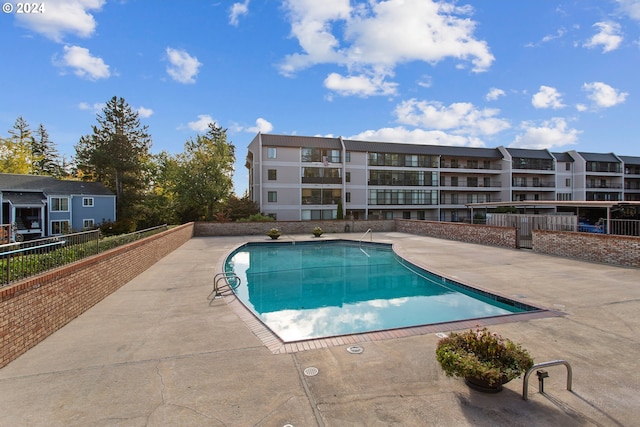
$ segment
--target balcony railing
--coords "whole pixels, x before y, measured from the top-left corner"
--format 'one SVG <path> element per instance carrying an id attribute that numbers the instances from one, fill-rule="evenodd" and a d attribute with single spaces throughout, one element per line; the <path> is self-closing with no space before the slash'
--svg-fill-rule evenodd
<path id="1" fill-rule="evenodd" d="M 555 188 L 556 184 L 552 182 L 536 182 L 538 183 L 530 182 L 531 183 L 523 182 L 525 183 L 519 182 L 514 182 L 512 186 L 514 187 L 521 188 L 525 188 L 529 187 L 534 188 Z"/>
<path id="2" fill-rule="evenodd" d="M 312 196 L 302 197 L 301 202 L 304 205 L 337 205 L 341 201 L 341 197 L 324 197 L 324 198 Z"/>
<path id="3" fill-rule="evenodd" d="M 340 177 L 302 177 L 302 183 L 305 184 L 342 184 L 342 178 Z"/>
<path id="4" fill-rule="evenodd" d="M 619 183 L 589 183 L 589 181 L 586 185 L 586 188 L 595 189 L 601 188 L 604 189 L 619 189 L 623 188 L 623 185 Z"/>

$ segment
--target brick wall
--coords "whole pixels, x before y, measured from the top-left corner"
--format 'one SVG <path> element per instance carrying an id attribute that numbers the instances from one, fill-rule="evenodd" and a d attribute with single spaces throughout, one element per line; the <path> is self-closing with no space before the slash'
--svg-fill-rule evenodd
<path id="1" fill-rule="evenodd" d="M 501 247 L 512 248 L 516 248 L 516 230 L 512 227 L 491 226 L 483 225 L 461 223 L 415 220 L 396 220 L 396 231 L 401 232 L 431 237 L 485 245 Z"/>
<path id="2" fill-rule="evenodd" d="M 194 226 L 194 236 L 198 237 L 215 236 L 265 235 L 265 233 L 272 228 L 278 228 L 282 234 L 307 234 L 312 235 L 311 230 L 316 227 L 322 228 L 325 233 L 333 233 L 354 232 L 363 233 L 370 229 L 376 232 L 382 232 L 395 231 L 396 226 L 394 220 L 369 220 L 365 221 L 345 220 L 328 220 L 326 221 L 277 221 L 261 222 L 239 223 L 235 222 L 227 223 L 205 222 L 196 222 Z"/>
<path id="3" fill-rule="evenodd" d="M 0 288 L 0 368 L 4 366 L 131 280 L 191 238 L 193 233 L 193 223 L 189 223 L 59 268 L 8 286 Z"/>
<path id="4" fill-rule="evenodd" d="M 560 256 L 595 262 L 634 267 L 640 267 L 640 237 L 589 233 L 567 232 L 544 230 L 533 230 L 533 250 L 538 253 Z"/>

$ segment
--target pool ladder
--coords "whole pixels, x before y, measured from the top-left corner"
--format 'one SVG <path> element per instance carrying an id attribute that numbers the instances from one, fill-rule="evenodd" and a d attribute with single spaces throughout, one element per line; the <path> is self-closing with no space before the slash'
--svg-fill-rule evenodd
<path id="1" fill-rule="evenodd" d="M 366 235 L 369 234 L 370 234 L 370 241 L 372 241 L 373 236 L 373 232 L 371 228 L 369 228 L 362 236 L 359 241 L 359 248 L 367 257 L 371 257 L 370 256 L 362 247 L 362 242 Z"/>
<path id="2" fill-rule="evenodd" d="M 213 279 L 213 289 L 207 298 L 211 300 L 220 298 L 225 295 L 229 295 L 229 294 L 237 289 L 241 282 L 241 280 L 235 273 L 231 272 L 222 272 L 215 275 Z M 222 280 L 224 281 L 221 287 L 218 283 Z"/>
<path id="3" fill-rule="evenodd" d="M 564 365 L 567 370 L 567 381 L 566 386 L 568 391 L 572 391 L 572 369 L 569 363 L 565 360 L 555 360 L 553 361 L 545 362 L 533 365 L 526 373 L 523 380 L 523 393 L 522 397 L 524 401 L 528 399 L 528 380 L 533 371 L 542 368 L 560 365 Z M 544 379 L 549 377 L 547 371 L 542 370 L 538 370 L 537 373 L 539 384 L 539 391 L 542 395 L 544 392 Z"/>
<path id="4" fill-rule="evenodd" d="M 373 236 L 373 232 L 371 228 L 369 228 L 362 236 L 359 241 L 360 245 L 364 239 L 368 233 L 369 235 L 370 233 L 370 241 L 372 241 Z"/>

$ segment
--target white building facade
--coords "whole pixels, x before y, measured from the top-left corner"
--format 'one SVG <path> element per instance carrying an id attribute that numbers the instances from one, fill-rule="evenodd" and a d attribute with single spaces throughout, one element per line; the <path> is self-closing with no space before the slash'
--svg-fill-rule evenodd
<path id="1" fill-rule="evenodd" d="M 259 205 L 261 212 L 278 220 L 303 220 L 336 219 L 340 208 L 344 217 L 359 219 L 391 219 L 395 218 L 452 221 L 465 221 L 469 212 L 465 204 L 483 202 L 577 200 L 640 201 L 640 157 L 618 156 L 612 153 L 585 153 L 574 151 L 555 153 L 549 151 L 499 147 L 493 148 L 458 147 L 361 141 L 333 138 L 263 134 L 259 133 L 248 146 L 246 165 L 249 172 L 249 196 Z"/>

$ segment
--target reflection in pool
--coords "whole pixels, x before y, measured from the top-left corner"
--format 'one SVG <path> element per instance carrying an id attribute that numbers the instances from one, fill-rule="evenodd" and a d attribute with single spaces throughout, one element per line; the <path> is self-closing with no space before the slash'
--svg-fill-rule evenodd
<path id="1" fill-rule="evenodd" d="M 248 243 L 235 250 L 226 260 L 225 269 L 238 275 L 242 281 L 236 292 L 240 300 L 274 332 L 285 342 L 469 319 L 505 315 L 538 309 L 526 305 L 472 289 L 430 273 L 407 262 L 393 252 L 390 245 L 362 243 L 340 240 L 326 240 L 319 242 L 300 242 Z"/>

